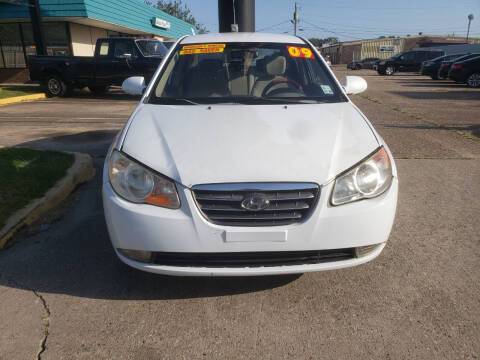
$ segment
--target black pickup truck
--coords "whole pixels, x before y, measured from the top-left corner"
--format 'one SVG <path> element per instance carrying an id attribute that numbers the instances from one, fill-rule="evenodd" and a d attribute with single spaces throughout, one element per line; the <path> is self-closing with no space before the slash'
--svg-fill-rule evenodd
<path id="1" fill-rule="evenodd" d="M 58 96 L 62 97 L 71 95 L 74 88 L 82 88 L 87 86 L 91 92 L 96 94 L 104 92 L 112 85 L 121 85 L 124 80 L 131 76 L 144 76 L 146 84 L 150 80 L 159 64 L 168 51 L 161 41 L 150 39 L 145 39 L 119 38 L 101 38 L 97 40 L 95 50 L 94 57 L 86 57 L 80 56 L 68 57 L 46 56 L 29 56 L 28 65 L 31 80 L 40 82 L 43 86 L 46 94 L 51 97 Z"/>
<path id="2" fill-rule="evenodd" d="M 425 61 L 441 56 L 445 55 L 444 50 L 432 50 L 415 50 L 399 53 L 395 55 L 388 59 L 380 61 L 377 65 L 377 70 L 378 74 L 383 75 L 391 76 L 396 72 L 416 72 L 420 70 L 423 61 Z"/>

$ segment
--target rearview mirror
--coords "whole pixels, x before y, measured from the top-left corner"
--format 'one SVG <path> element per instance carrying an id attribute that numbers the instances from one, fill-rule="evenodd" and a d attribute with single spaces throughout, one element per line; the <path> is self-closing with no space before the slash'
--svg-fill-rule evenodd
<path id="1" fill-rule="evenodd" d="M 362 77 L 356 76 L 346 76 L 344 80 L 344 84 L 343 86 L 347 94 L 358 94 L 364 92 L 367 88 L 368 87 L 367 83 Z"/>
<path id="2" fill-rule="evenodd" d="M 146 88 L 144 77 L 136 76 L 134 77 L 130 77 L 123 81 L 122 85 L 122 89 L 127 93 L 131 95 L 142 95 L 144 91 Z"/>

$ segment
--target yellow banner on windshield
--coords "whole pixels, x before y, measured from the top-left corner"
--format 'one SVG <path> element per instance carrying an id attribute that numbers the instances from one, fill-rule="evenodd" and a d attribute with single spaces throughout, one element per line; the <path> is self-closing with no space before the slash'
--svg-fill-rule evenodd
<path id="1" fill-rule="evenodd" d="M 194 44 L 192 45 L 184 45 L 181 51 L 180 50 L 180 55 L 194 54 L 213 53 L 220 53 L 224 52 L 224 51 L 226 44 Z"/>

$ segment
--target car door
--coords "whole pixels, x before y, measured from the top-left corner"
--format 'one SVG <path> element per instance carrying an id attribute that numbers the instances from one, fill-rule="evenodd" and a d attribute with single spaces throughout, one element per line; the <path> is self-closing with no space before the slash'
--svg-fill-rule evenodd
<path id="1" fill-rule="evenodd" d="M 113 51 L 111 41 L 110 39 L 101 39 L 97 44 L 95 52 L 95 80 L 93 85 L 108 85 L 112 72 L 112 59 Z"/>
<path id="2" fill-rule="evenodd" d="M 407 52 L 400 56 L 397 62 L 398 71 L 413 71 L 411 70 L 414 66 L 415 56 L 417 52 L 415 51 L 410 51 L 412 52 Z"/>
<path id="3" fill-rule="evenodd" d="M 132 39 L 116 39 L 114 42 L 114 50 L 113 61 L 114 75 L 112 79 L 112 83 L 117 85 L 121 85 L 125 79 L 136 74 L 135 68 L 139 55 L 138 51 Z"/>

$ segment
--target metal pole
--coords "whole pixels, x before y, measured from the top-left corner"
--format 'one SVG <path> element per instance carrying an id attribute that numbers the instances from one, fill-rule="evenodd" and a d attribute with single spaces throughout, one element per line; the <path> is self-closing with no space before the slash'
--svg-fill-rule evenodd
<path id="1" fill-rule="evenodd" d="M 295 5 L 294 20 L 294 33 L 295 37 L 297 33 L 297 27 L 298 15 L 297 8 L 297 4 L 295 1 Z"/>
<path id="2" fill-rule="evenodd" d="M 471 20 L 469 19 L 468 23 L 468 27 L 466 41 L 468 44 L 469 35 Z"/>
<path id="3" fill-rule="evenodd" d="M 36 55 L 47 55 L 46 46 L 43 30 L 41 24 L 42 20 L 41 17 L 39 1 L 37 0 L 29 0 L 30 7 L 29 8 L 32 25 L 32 30 L 35 43 L 36 47 Z"/>
<path id="4" fill-rule="evenodd" d="M 466 41 L 468 44 L 469 34 L 471 21 L 472 21 L 474 17 L 473 14 L 469 14 L 467 18 L 468 18 L 468 23 L 467 36 Z"/>
<path id="5" fill-rule="evenodd" d="M 235 24 L 239 32 L 255 32 L 255 0 L 218 0 L 219 32 L 232 32 L 232 25 Z"/>

